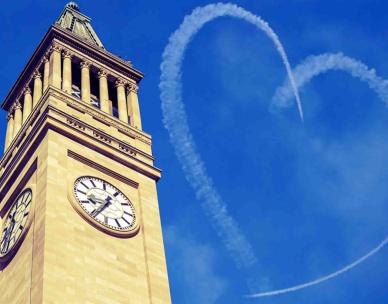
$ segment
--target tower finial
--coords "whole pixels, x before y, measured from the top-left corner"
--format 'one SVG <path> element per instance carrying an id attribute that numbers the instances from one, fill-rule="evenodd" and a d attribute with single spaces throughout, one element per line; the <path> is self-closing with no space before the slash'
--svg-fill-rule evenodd
<path id="1" fill-rule="evenodd" d="M 78 4 L 72 1 L 73 2 L 69 2 L 66 6 L 66 7 L 71 8 L 77 11 L 79 11 L 79 7 Z"/>

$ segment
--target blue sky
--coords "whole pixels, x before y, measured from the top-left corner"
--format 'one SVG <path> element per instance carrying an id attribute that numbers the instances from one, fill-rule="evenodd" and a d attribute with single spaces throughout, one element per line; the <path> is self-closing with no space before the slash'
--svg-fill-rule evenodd
<path id="1" fill-rule="evenodd" d="M 288 287 L 309 281 L 330 273 L 354 261 L 379 244 L 387 236 L 388 188 L 388 109 L 375 93 L 364 83 L 341 71 L 331 71 L 314 78 L 300 90 L 306 122 L 301 123 L 295 106 L 269 111 L 270 102 L 276 90 L 285 80 L 286 72 L 272 42 L 252 25 L 227 17 L 218 19 L 205 26 L 189 45 L 183 65 L 183 98 L 193 138 L 216 188 L 242 232 L 252 245 L 258 264 L 251 269 L 240 269 L 233 259 L 186 179 L 163 124 L 159 88 L 161 56 L 171 34 L 194 8 L 212 2 L 200 1 L 106 1 L 91 1 L 78 1 L 82 12 L 91 17 L 93 26 L 108 50 L 132 61 L 146 76 L 141 84 L 139 95 L 144 129 L 153 135 L 155 156 L 164 173 L 158 189 L 173 303 L 261 303 L 266 304 L 319 303 L 388 303 L 388 261 L 386 248 L 353 270 L 325 283 L 293 293 L 268 298 L 248 299 L 243 296 L 249 293 Z M 388 6 L 384 1 L 334 1 L 292 0 L 251 1 L 232 2 L 264 18 L 280 37 L 293 68 L 310 55 L 341 52 L 365 63 L 383 78 L 388 79 L 388 27 L 386 23 Z M 2 23 L 0 56 L 3 60 L 0 76 L 0 96 L 5 96 L 49 26 L 56 20 L 65 4 L 59 1 L 5 1 L 0 16 Z M 2 140 L 5 135 L 5 112 L 0 119 Z"/>

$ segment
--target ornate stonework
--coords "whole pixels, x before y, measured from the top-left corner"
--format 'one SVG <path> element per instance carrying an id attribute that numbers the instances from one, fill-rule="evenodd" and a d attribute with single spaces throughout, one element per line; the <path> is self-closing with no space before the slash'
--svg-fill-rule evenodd
<path id="1" fill-rule="evenodd" d="M 115 82 L 115 87 L 125 86 L 125 82 L 122 78 L 118 78 Z"/>
<path id="2" fill-rule="evenodd" d="M 36 69 L 33 75 L 33 79 L 40 78 L 42 77 L 41 73 L 37 70 Z"/>
<path id="3" fill-rule="evenodd" d="M 90 61 L 84 60 L 82 61 L 81 61 L 80 65 L 81 69 L 87 68 L 89 69 L 92 64 Z"/>
<path id="4" fill-rule="evenodd" d="M 98 78 L 105 77 L 107 77 L 108 73 L 106 70 L 102 69 L 100 69 L 97 75 L 98 75 Z"/>
<path id="5" fill-rule="evenodd" d="M 13 106 L 14 111 L 15 110 L 22 109 L 22 106 L 19 100 L 16 100 Z"/>
<path id="6" fill-rule="evenodd" d="M 30 88 L 31 87 L 26 86 L 28 87 L 25 87 L 24 91 L 23 89 L 23 95 L 31 94 L 32 92 Z"/>
<path id="7" fill-rule="evenodd" d="M 74 55 L 74 53 L 67 49 L 64 49 L 63 52 L 63 58 L 69 58 L 71 59 Z"/>
<path id="8" fill-rule="evenodd" d="M 127 93 L 132 92 L 136 93 L 137 95 L 138 91 L 138 87 L 139 89 L 138 85 L 135 84 L 131 82 L 129 82 L 127 88 Z"/>

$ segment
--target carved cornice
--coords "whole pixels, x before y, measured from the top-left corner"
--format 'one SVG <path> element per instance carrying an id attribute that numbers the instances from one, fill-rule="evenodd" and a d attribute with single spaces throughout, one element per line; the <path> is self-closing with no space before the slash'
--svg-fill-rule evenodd
<path id="1" fill-rule="evenodd" d="M 100 120 L 106 124 L 111 126 L 117 129 L 121 132 L 129 136 L 145 143 L 148 145 L 151 145 L 151 140 L 150 136 L 143 132 L 133 128 L 128 125 L 109 115 L 85 103 L 81 102 L 73 97 L 68 97 L 63 94 L 56 89 L 51 92 L 51 95 L 65 102 L 70 106 L 77 109 L 82 112 L 86 113 L 99 120 Z"/>

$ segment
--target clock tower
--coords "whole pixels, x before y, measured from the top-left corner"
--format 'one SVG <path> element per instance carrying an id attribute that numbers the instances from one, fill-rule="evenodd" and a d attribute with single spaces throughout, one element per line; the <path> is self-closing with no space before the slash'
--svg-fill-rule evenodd
<path id="1" fill-rule="evenodd" d="M 0 256 L 0 303 L 129 304 L 158 304 L 171 303 L 157 196 L 156 184 L 162 172 L 155 166 L 151 148 L 152 140 L 150 135 L 143 131 L 137 92 L 143 74 L 133 67 L 132 63 L 109 53 L 91 26 L 90 19 L 79 11 L 78 5 L 71 1 L 64 9 L 60 17 L 43 38 L 2 104 L 2 108 L 8 112 L 5 151 L 0 163 L 0 211 L 1 223 Z"/>

